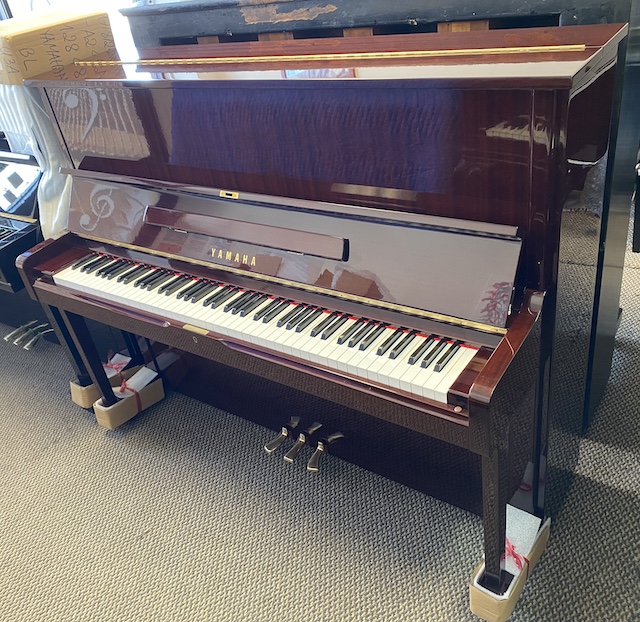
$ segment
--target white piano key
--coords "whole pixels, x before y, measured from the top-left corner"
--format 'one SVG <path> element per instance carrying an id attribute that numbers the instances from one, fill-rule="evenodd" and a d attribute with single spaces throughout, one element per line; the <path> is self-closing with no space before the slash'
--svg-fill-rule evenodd
<path id="1" fill-rule="evenodd" d="M 448 362 L 445 368 L 441 371 L 436 371 L 436 366 L 440 356 L 437 357 L 428 368 L 432 372 L 427 376 L 423 377 L 422 392 L 423 397 L 430 399 L 435 399 L 435 391 L 440 383 L 447 375 L 447 370 L 458 369 L 460 365 L 460 361 L 465 361 L 465 350 L 459 347 L 455 353 Z M 421 377 L 417 377 L 413 382 L 418 382 Z M 447 353 L 445 348 L 442 354 Z M 461 370 L 467 365 L 465 363 Z M 445 401 L 446 403 L 446 394 Z"/>
<path id="2" fill-rule="evenodd" d="M 449 365 L 441 372 L 442 376 L 440 381 L 437 386 L 433 389 L 433 399 L 440 402 L 447 403 L 447 392 L 474 357 L 479 349 L 462 345 L 460 354 L 455 362 L 451 361 Z"/>

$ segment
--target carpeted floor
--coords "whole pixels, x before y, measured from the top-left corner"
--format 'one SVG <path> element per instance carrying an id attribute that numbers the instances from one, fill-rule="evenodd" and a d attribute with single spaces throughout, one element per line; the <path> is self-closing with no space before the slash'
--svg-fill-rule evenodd
<path id="1" fill-rule="evenodd" d="M 31 353 L 0 340 L 0 372 L 2 383 L 0 410 L 0 621 L 63 621 L 366 622 L 471 621 L 466 583 L 481 557 L 482 527 L 480 518 L 329 456 L 320 474 L 310 477 L 302 460 L 290 465 L 260 449 L 274 432 L 176 393 L 112 433 L 96 426 L 93 415 L 70 402 L 68 384 L 72 372 L 58 346 L 43 341 Z M 636 404 L 640 386 L 640 256 L 628 254 L 622 299 L 623 313 L 609 386 L 589 433 L 580 441 L 580 456 L 568 497 L 554 521 L 550 544 L 525 589 L 512 620 L 522 621 L 640 621 L 640 431 Z M 563 443 L 576 442 L 557 431 L 553 438 L 554 453 L 561 454 Z M 572 475 L 556 468 L 549 475 L 559 481 Z"/>

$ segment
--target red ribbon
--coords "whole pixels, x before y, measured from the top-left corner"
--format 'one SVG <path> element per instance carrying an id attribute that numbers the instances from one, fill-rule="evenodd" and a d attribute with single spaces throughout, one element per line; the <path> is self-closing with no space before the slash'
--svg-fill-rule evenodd
<path id="1" fill-rule="evenodd" d="M 113 363 L 103 363 L 103 368 L 108 369 L 114 369 L 122 381 L 124 381 L 124 378 L 122 374 L 122 370 L 127 366 L 128 362 Z"/>
<path id="2" fill-rule="evenodd" d="M 527 577 L 528 579 L 529 560 L 525 556 L 520 554 L 516 551 L 515 547 L 507 537 L 505 540 L 505 552 L 500 559 L 504 560 L 507 558 L 511 557 L 516 565 L 517 569 L 521 571 L 526 563 L 527 569 Z"/>
<path id="3" fill-rule="evenodd" d="M 128 386 L 125 379 L 123 379 L 120 386 L 120 393 L 124 393 L 127 390 L 132 391 L 136 399 L 136 401 L 138 412 L 142 412 L 142 405 L 140 396 L 139 392 L 132 388 Z"/>

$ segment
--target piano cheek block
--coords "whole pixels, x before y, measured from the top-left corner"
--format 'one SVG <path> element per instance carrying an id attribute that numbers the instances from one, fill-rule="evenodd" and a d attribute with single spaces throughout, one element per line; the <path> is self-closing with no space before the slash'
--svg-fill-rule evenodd
<path id="1" fill-rule="evenodd" d="M 142 389 L 139 393 L 139 406 L 137 401 L 134 396 L 126 398 L 109 407 L 102 406 L 102 397 L 94 403 L 93 407 L 98 425 L 108 429 L 113 430 L 128 421 L 136 415 L 164 398 L 164 392 L 162 380 L 159 378 L 154 381 Z"/>

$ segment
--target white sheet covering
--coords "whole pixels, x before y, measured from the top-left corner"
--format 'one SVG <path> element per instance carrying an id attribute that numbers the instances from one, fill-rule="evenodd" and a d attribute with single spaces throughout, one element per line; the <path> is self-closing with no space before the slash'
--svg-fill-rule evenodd
<path id="1" fill-rule="evenodd" d="M 43 235 L 45 239 L 53 236 L 63 230 L 67 224 L 70 199 L 71 178 L 59 172 L 60 168 L 71 168 L 71 163 L 68 156 L 59 143 L 53 126 L 42 104 L 39 93 L 36 89 L 15 85 L 0 85 L 0 128 L 4 131 L 13 152 L 34 156 L 43 172 L 38 190 L 39 216 Z"/>

